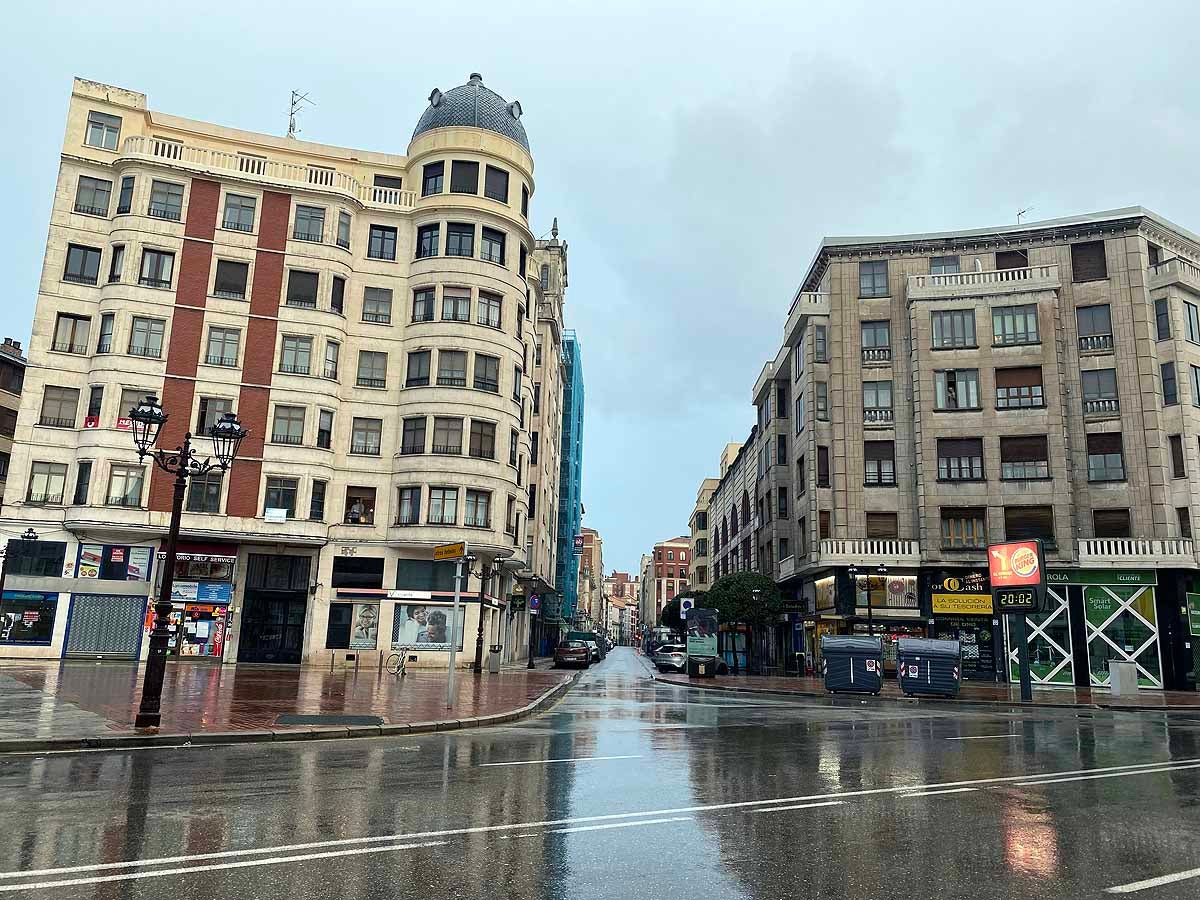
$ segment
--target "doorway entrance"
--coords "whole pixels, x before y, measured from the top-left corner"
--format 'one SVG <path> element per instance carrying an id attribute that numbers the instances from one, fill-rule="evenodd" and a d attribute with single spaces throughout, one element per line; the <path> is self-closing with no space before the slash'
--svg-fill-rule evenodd
<path id="1" fill-rule="evenodd" d="M 308 598 L 310 557 L 257 554 L 249 554 L 247 584 L 244 596 L 238 656 L 238 662 L 296 664 L 301 663 Z"/>

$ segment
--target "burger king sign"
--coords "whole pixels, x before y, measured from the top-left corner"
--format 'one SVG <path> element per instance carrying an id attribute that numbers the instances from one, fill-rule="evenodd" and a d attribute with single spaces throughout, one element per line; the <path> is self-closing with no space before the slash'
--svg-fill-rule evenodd
<path id="1" fill-rule="evenodd" d="M 1027 540 L 990 545 L 988 549 L 990 579 L 997 612 L 1036 611 L 1039 607 L 1044 585 L 1044 564 L 1040 540 Z"/>

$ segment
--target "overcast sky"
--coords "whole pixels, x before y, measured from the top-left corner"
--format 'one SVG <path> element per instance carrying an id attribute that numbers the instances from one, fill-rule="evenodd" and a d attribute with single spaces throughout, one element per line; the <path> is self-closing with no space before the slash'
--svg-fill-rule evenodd
<path id="1" fill-rule="evenodd" d="M 582 341 L 586 397 L 583 491 L 589 524 L 604 536 L 606 569 L 632 570 L 653 542 L 685 533 L 699 481 L 716 473 L 721 447 L 746 435 L 754 419 L 748 396 L 762 363 L 776 353 L 791 297 L 822 235 L 899 233 L 1007 224 L 1026 206 L 1035 219 L 1140 204 L 1200 232 L 1198 6 L 1192 3 L 920 3 L 627 2 L 410 3 L 351 0 L 182 4 L 128 0 L 119 7 L 46 1 L 14 3 L 5 13 L 6 138 L 0 147 L 6 213 L 0 220 L 0 261 L 8 274 L 0 308 L 0 332 L 28 340 L 72 75 L 143 91 L 153 109 L 256 131 L 283 134 L 290 89 L 307 90 L 318 104 L 301 114 L 302 139 L 402 154 L 431 88 L 449 89 L 477 70 L 498 94 L 521 101 L 537 169 L 532 228 L 542 235 L 556 214 L 571 251 L 567 319 Z"/>

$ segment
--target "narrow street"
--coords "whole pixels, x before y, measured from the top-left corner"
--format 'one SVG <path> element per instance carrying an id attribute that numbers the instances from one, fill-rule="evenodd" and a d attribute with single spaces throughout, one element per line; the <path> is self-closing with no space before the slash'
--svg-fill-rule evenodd
<path id="1" fill-rule="evenodd" d="M 1099 897 L 1110 889 L 1200 868 L 1200 718 L 1146 714 L 1038 711 L 1010 716 L 983 709 L 951 709 L 754 699 L 653 683 L 633 650 L 618 647 L 547 714 L 512 727 L 398 739 L 7 756 L 0 759 L 0 893 L 42 897 L 414 897 L 935 897 Z M 1134 892 L 1150 898 L 1195 898 L 1200 877 L 1182 878 Z"/>

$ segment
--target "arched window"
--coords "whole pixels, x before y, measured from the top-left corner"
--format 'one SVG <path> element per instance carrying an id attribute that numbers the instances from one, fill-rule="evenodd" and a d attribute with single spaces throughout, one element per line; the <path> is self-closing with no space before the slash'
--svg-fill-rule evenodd
<path id="1" fill-rule="evenodd" d="M 543 291 L 548 290 L 549 286 L 549 280 L 550 268 L 548 264 L 542 264 L 540 268 L 540 286 Z"/>
<path id="2" fill-rule="evenodd" d="M 744 525 L 750 523 L 750 503 L 748 493 L 744 491 L 742 501 L 742 517 Z"/>

